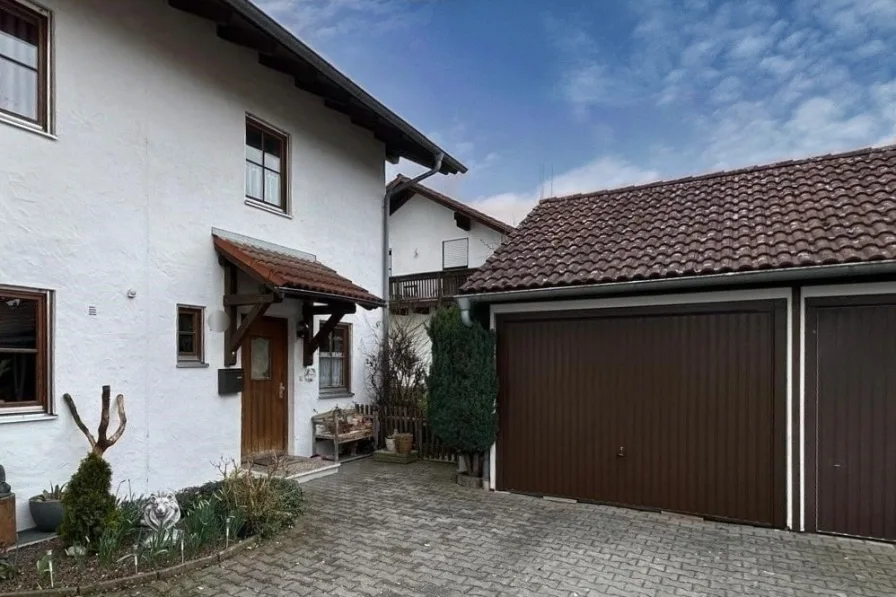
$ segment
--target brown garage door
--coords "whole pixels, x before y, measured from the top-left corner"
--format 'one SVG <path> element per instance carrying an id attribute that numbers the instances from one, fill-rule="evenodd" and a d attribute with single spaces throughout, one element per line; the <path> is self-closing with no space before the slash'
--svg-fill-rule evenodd
<path id="1" fill-rule="evenodd" d="M 782 301 L 653 309 L 499 316 L 497 321 L 500 382 L 497 483 L 498 489 L 568 497 L 690 513 L 781 527 L 785 521 L 784 481 L 786 304 Z"/>
<path id="2" fill-rule="evenodd" d="M 807 383 L 806 400 L 810 423 L 815 420 L 818 427 L 807 426 L 807 440 L 811 442 L 811 432 L 816 432 L 815 452 L 809 451 L 807 478 L 810 488 L 809 519 L 818 531 L 896 540 L 896 296 L 881 297 L 820 299 L 807 301 Z"/>

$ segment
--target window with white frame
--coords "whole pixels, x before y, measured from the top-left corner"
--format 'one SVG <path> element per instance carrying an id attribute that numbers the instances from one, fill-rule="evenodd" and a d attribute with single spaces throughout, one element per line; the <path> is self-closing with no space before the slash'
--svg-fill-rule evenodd
<path id="1" fill-rule="evenodd" d="M 443 241 L 443 269 L 464 268 L 468 267 L 469 259 L 469 240 L 466 238 Z"/>
<path id="2" fill-rule="evenodd" d="M 16 0 L 0 0 L 0 116 L 47 130 L 49 126 L 49 106 L 50 88 L 49 65 L 50 39 L 49 13 L 37 10 L 32 4 Z"/>

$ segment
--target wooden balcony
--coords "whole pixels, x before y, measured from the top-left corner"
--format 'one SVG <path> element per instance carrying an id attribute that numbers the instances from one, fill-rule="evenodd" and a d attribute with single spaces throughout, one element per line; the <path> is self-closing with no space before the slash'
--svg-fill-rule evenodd
<path id="1" fill-rule="evenodd" d="M 466 269 L 447 270 L 390 277 L 390 302 L 393 307 L 402 307 L 425 306 L 439 303 L 448 300 L 459 293 L 459 289 L 476 268 L 464 268 Z"/>

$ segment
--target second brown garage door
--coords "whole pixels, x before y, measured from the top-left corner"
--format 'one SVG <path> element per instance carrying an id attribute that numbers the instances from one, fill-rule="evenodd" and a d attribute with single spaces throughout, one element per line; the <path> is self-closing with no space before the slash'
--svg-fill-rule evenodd
<path id="1" fill-rule="evenodd" d="M 567 497 L 689 513 L 781 527 L 785 525 L 786 303 L 782 301 L 646 309 L 500 316 L 497 321 L 500 384 L 497 489 Z"/>

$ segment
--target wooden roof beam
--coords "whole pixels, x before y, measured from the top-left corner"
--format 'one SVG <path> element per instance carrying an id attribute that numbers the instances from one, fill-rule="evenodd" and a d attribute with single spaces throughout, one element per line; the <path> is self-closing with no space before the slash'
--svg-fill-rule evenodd
<path id="1" fill-rule="evenodd" d="M 264 53 L 269 54 L 273 54 L 277 51 L 278 44 L 265 34 L 251 26 L 241 26 L 233 24 L 227 25 L 219 25 L 217 28 L 217 34 L 220 38 L 232 43 Z"/>
<path id="2" fill-rule="evenodd" d="M 228 23 L 233 17 L 233 9 L 217 0 L 168 0 L 169 6 L 195 16 L 220 23 Z"/>

